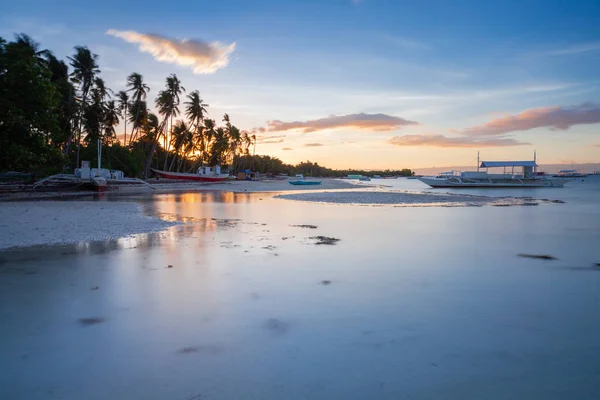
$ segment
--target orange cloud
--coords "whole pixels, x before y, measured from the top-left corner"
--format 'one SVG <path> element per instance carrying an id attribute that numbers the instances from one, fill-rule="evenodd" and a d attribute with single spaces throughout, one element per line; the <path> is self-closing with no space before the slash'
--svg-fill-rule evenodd
<path id="1" fill-rule="evenodd" d="M 186 40 L 176 40 L 155 34 L 144 34 L 133 31 L 123 31 L 111 29 L 105 33 L 120 38 L 130 43 L 134 43 L 139 44 L 139 50 L 153 55 L 156 60 L 163 62 L 189 67 L 197 74 L 211 74 L 222 68 L 226 67 L 229 62 L 229 57 L 235 49 L 235 42 L 229 45 L 218 42 L 206 42 L 196 39 Z"/>
<path id="2" fill-rule="evenodd" d="M 480 147 L 501 147 L 525 145 L 529 145 L 531 143 L 521 142 L 511 138 L 486 138 L 464 137 L 447 137 L 443 135 L 406 135 L 402 136 L 396 136 L 388 140 L 388 143 L 397 146 L 419 146 L 442 147 L 460 147 L 465 148 Z"/>
<path id="3" fill-rule="evenodd" d="M 326 146 L 322 143 L 307 143 L 303 146 L 306 147 L 319 147 Z"/>
<path id="4" fill-rule="evenodd" d="M 267 130 L 273 132 L 278 132 L 294 130 L 298 130 L 303 133 L 307 133 L 331 129 L 339 129 L 343 128 L 374 131 L 391 131 L 396 130 L 408 125 L 418 125 L 418 123 L 401 118 L 384 114 L 370 114 L 361 113 L 357 114 L 351 114 L 340 116 L 333 116 L 314 120 L 302 121 L 286 122 L 278 120 L 269 121 Z"/>
<path id="5" fill-rule="evenodd" d="M 510 132 L 527 130 L 544 127 L 554 130 L 568 130 L 572 125 L 600 123 L 600 107 L 590 104 L 583 104 L 583 105 L 567 108 L 559 106 L 538 108 L 526 110 L 518 114 L 501 118 L 494 119 L 481 126 L 472 127 L 460 131 L 461 134 L 472 136 L 492 136 L 505 134 Z"/>
<path id="6" fill-rule="evenodd" d="M 274 135 L 270 136 L 266 135 L 259 135 L 257 136 L 256 137 L 256 143 L 259 144 L 266 144 L 281 143 L 283 142 L 286 135 Z"/>
<path id="7" fill-rule="evenodd" d="M 283 151 L 290 151 L 294 149 L 287 147 L 286 148 L 282 148 Z"/>

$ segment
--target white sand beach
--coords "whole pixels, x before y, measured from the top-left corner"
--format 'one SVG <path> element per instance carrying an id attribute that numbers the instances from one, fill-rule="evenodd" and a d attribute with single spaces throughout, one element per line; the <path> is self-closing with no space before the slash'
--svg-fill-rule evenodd
<path id="1" fill-rule="evenodd" d="M 141 205 L 136 203 L 114 202 L 68 201 L 38 201 L 34 202 L 17 202 L 5 203 L 0 206 L 0 250 L 8 248 L 96 241 L 114 239 L 140 233 L 157 232 L 177 224 L 177 222 L 167 221 L 143 214 Z"/>

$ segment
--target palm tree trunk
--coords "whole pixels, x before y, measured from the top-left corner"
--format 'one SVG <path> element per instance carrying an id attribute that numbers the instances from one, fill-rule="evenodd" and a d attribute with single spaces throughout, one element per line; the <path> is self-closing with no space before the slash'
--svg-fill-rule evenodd
<path id="1" fill-rule="evenodd" d="M 170 142 L 169 138 L 171 137 L 167 138 L 167 135 L 165 135 L 165 159 L 164 163 L 163 170 L 166 170 L 167 165 L 169 156 L 169 152 Z M 172 117 L 171 115 L 170 122 L 170 126 L 172 132 Z"/>
<path id="2" fill-rule="evenodd" d="M 155 139 L 152 144 L 151 149 L 148 154 L 146 159 L 143 177 L 145 178 L 143 179 L 148 179 L 150 170 L 150 167 L 152 163 L 152 159 L 157 147 L 159 139 Z"/>
<path id="3" fill-rule="evenodd" d="M 125 109 L 124 120 L 124 146 L 127 146 L 127 109 Z"/>
<path id="4" fill-rule="evenodd" d="M 174 156 L 175 157 L 173 157 L 169 166 L 169 171 L 172 171 L 172 169 L 174 165 L 174 164 L 178 157 L 178 153 L 177 148 Z"/>

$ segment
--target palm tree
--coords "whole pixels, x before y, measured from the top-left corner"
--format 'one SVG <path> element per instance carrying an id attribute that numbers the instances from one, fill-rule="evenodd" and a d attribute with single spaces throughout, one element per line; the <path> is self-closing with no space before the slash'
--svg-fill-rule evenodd
<path id="1" fill-rule="evenodd" d="M 100 72 L 97 63 L 98 56 L 96 54 L 92 54 L 87 47 L 76 46 L 75 48 L 76 54 L 72 57 L 68 57 L 73 68 L 73 72 L 71 74 L 72 81 L 79 86 L 79 90 L 81 94 L 79 124 L 78 123 L 76 165 L 79 166 L 80 143 L 83 119 L 82 114 L 84 111 L 87 100 L 87 97 L 94 81 L 95 76 Z M 72 134 L 67 147 L 68 149 L 72 140 Z"/>
<path id="2" fill-rule="evenodd" d="M 186 123 L 183 121 L 179 120 L 175 125 L 172 131 L 171 136 L 171 144 L 175 150 L 175 154 L 171 162 L 169 167 L 169 171 L 171 171 L 177 158 L 179 157 L 179 153 L 183 146 L 184 150 L 188 145 L 192 138 L 192 134 Z"/>
<path id="3" fill-rule="evenodd" d="M 173 125 L 172 121 L 173 117 L 177 117 L 179 115 L 180 93 L 185 92 L 185 88 L 181 86 L 181 82 L 175 74 L 170 74 L 166 79 L 166 91 L 168 94 L 170 107 L 169 111 L 170 127 L 171 132 L 173 129 Z M 165 148 L 166 152 L 164 164 L 164 169 L 166 169 L 168 158 L 170 146 L 170 142 L 165 135 Z"/>
<path id="4" fill-rule="evenodd" d="M 132 101 L 134 102 L 138 101 L 145 100 L 147 96 L 147 94 L 150 90 L 149 86 L 143 82 L 143 76 L 138 73 L 132 73 L 127 77 L 127 81 L 126 85 L 129 89 L 126 91 L 133 91 L 132 96 Z"/>
<path id="5" fill-rule="evenodd" d="M 119 100 L 118 107 L 119 113 L 122 118 L 123 116 L 124 125 L 125 123 L 124 130 L 124 139 L 123 141 L 125 146 L 127 143 L 127 113 L 129 105 L 129 97 L 126 91 L 119 91 L 117 94 L 118 102 Z"/>
<path id="6" fill-rule="evenodd" d="M 203 146 L 204 150 L 204 155 L 203 162 L 208 162 L 209 154 L 212 149 L 213 141 L 216 135 L 216 125 L 214 120 L 210 119 L 204 119 L 204 139 L 205 141 Z"/>
<path id="7" fill-rule="evenodd" d="M 133 139 L 134 133 L 140 126 L 139 121 L 144 118 L 140 118 L 140 113 L 146 111 L 146 107 L 145 102 L 147 94 L 150 90 L 149 86 L 143 82 L 143 76 L 138 73 L 132 73 L 127 78 L 126 86 L 128 87 L 127 92 L 132 91 L 132 101 L 129 107 L 130 109 L 130 113 L 135 116 L 129 120 L 139 122 L 133 125 L 130 139 L 130 143 Z"/>
<path id="8" fill-rule="evenodd" d="M 210 106 L 204 103 L 200 96 L 199 92 L 196 90 L 187 95 L 189 101 L 185 102 L 186 106 L 185 112 L 192 125 L 191 129 L 193 133 L 192 141 L 186 153 L 190 154 L 195 152 L 199 152 L 199 159 L 203 160 L 206 150 L 204 140 L 204 128 L 203 126 L 204 116 L 207 112 L 206 107 Z"/>
<path id="9" fill-rule="evenodd" d="M 119 124 L 119 107 L 115 105 L 115 100 L 107 101 L 104 108 L 104 140 L 109 143 L 113 140 L 108 140 L 116 136 L 115 126 Z"/>
<path id="10" fill-rule="evenodd" d="M 202 123 L 204 119 L 204 114 L 207 113 L 206 107 L 210 106 L 204 103 L 200 96 L 199 92 L 196 90 L 187 95 L 189 101 L 185 102 L 186 106 L 186 117 L 189 119 L 193 126 L 195 128 L 199 127 Z"/>

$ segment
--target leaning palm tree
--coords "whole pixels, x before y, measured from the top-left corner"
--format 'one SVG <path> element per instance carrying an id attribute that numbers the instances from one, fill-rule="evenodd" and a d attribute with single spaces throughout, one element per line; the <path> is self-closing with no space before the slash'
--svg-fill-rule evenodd
<path id="1" fill-rule="evenodd" d="M 127 143 L 127 113 L 129 105 L 129 97 L 126 91 L 120 91 L 116 94 L 119 102 L 118 105 L 119 115 L 123 118 L 124 124 L 124 139 L 123 141 L 125 146 Z"/>
<path id="2" fill-rule="evenodd" d="M 94 78 L 100 71 L 97 64 L 97 55 L 91 53 L 87 47 L 76 46 L 75 48 L 76 54 L 72 57 L 68 57 L 70 64 L 73 68 L 73 72 L 71 74 L 72 81 L 79 86 L 79 91 L 81 95 L 80 105 L 80 111 L 77 135 L 77 146 L 76 165 L 79 166 L 80 142 L 82 130 L 83 114 L 89 92 L 94 82 Z M 72 134 L 67 147 L 68 149 L 72 140 Z"/>

